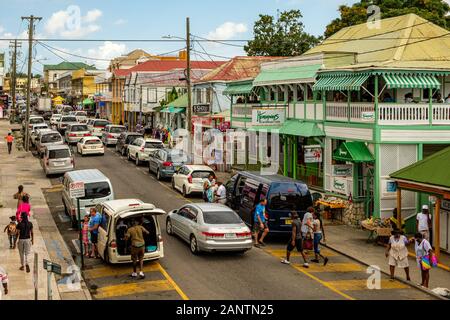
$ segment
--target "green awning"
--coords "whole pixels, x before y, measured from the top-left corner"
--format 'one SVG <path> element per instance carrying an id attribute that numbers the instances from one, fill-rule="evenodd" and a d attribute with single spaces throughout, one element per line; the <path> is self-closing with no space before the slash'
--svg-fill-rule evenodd
<path id="1" fill-rule="evenodd" d="M 82 103 L 84 105 L 90 105 L 94 104 L 94 101 L 88 98 L 86 99 L 84 99 Z"/>
<path id="2" fill-rule="evenodd" d="M 186 109 L 184 108 L 177 108 L 171 107 L 167 107 L 159 111 L 162 113 L 181 113 L 185 112 Z"/>
<path id="3" fill-rule="evenodd" d="M 161 112 L 161 110 L 165 109 L 165 108 L 161 106 L 156 106 L 158 107 L 155 107 L 151 110 L 154 112 Z"/>
<path id="4" fill-rule="evenodd" d="M 365 81 L 369 78 L 369 75 L 359 74 L 354 74 L 350 75 L 346 75 L 340 76 L 335 75 L 331 76 L 330 75 L 321 77 L 315 84 L 313 87 L 313 91 L 320 91 L 325 90 L 329 91 L 333 90 L 337 90 L 348 91 L 346 90 L 355 91 L 360 90 L 360 88 Z"/>
<path id="5" fill-rule="evenodd" d="M 307 122 L 303 122 L 296 120 L 287 120 L 283 126 L 280 130 L 280 134 L 287 135 L 306 137 L 322 137 L 326 134 L 314 123 Z"/>
<path id="6" fill-rule="evenodd" d="M 270 131 L 280 130 L 281 128 L 281 126 L 255 126 L 248 128 L 248 131 L 258 132 L 263 131 L 272 132 Z"/>
<path id="7" fill-rule="evenodd" d="M 240 82 L 241 83 L 229 83 L 226 88 L 223 92 L 224 95 L 240 95 L 251 94 L 253 87 L 253 86 L 252 82 L 248 82 L 244 83 Z"/>
<path id="8" fill-rule="evenodd" d="M 340 145 L 340 147 L 335 150 L 333 154 L 333 159 L 335 160 L 349 162 L 357 163 L 368 162 L 373 162 L 375 161 L 374 157 L 370 151 L 367 147 L 365 143 L 361 142 L 345 142 Z"/>
<path id="9" fill-rule="evenodd" d="M 254 79 L 253 85 L 254 87 L 258 86 L 273 85 L 285 84 L 304 83 L 308 83 L 315 82 L 316 75 L 318 70 L 322 67 L 322 64 L 311 64 L 313 65 L 308 65 L 285 68 L 276 69 L 262 70 L 258 76 Z"/>
<path id="10" fill-rule="evenodd" d="M 440 87 L 440 83 L 436 77 L 431 75 L 419 75 L 421 74 L 412 75 L 388 74 L 382 76 L 386 82 L 388 89 L 409 88 L 423 88 L 421 89 L 429 88 L 436 89 Z"/>
<path id="11" fill-rule="evenodd" d="M 182 108 L 187 108 L 188 106 L 188 96 L 186 93 L 175 100 L 165 105 L 165 107 Z"/>

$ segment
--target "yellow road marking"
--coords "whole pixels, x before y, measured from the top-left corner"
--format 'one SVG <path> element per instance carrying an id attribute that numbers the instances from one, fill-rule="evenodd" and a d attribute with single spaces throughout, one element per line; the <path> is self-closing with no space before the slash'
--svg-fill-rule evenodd
<path id="1" fill-rule="evenodd" d="M 354 300 L 356 299 L 344 293 L 338 289 L 337 289 L 332 285 L 331 285 L 327 282 L 321 280 L 305 270 L 304 268 L 293 264 L 292 267 L 306 275 L 312 279 L 318 282 L 332 291 L 349 300 Z"/>
<path id="2" fill-rule="evenodd" d="M 91 279 L 100 278 L 104 277 L 119 276 L 129 274 L 131 269 L 128 266 L 127 268 L 123 267 L 114 267 L 110 266 L 106 267 L 103 266 L 98 268 L 87 270 L 83 272 L 86 278 Z M 150 264 L 144 265 L 144 269 L 143 272 L 150 272 L 159 271 L 159 270 L 158 266 L 154 263 Z"/>
<path id="3" fill-rule="evenodd" d="M 181 289 L 171 277 L 159 263 L 157 263 L 157 265 L 159 268 L 159 269 L 164 276 L 167 280 L 175 289 L 182 298 L 184 300 L 189 300 L 188 296 L 184 293 Z"/>
<path id="4" fill-rule="evenodd" d="M 50 188 L 44 189 L 47 193 L 52 193 L 61 192 L 63 189 L 63 185 L 61 184 L 59 185 L 55 185 Z"/>
<path id="5" fill-rule="evenodd" d="M 367 279 L 362 279 L 360 280 L 345 280 L 333 281 L 329 281 L 328 284 L 338 290 L 348 291 L 369 290 L 367 286 Z M 400 282 L 396 281 L 390 281 L 386 279 L 381 279 L 381 289 L 385 290 L 388 289 L 402 289 L 409 288 L 408 286 Z"/>
<path id="6" fill-rule="evenodd" d="M 174 290 L 172 284 L 167 280 L 157 280 L 159 281 L 154 281 L 136 282 L 105 287 L 100 288 L 97 290 L 97 294 L 95 294 L 95 298 L 102 299 L 133 294 L 137 294 L 149 292 L 166 291 L 170 291 Z"/>
<path id="7" fill-rule="evenodd" d="M 310 272 L 316 273 L 321 272 L 355 272 L 364 271 L 364 268 L 359 265 L 352 263 L 328 263 L 325 267 L 321 264 L 317 264 L 311 263 L 308 270 Z"/>
<path id="8" fill-rule="evenodd" d="M 269 252 L 272 255 L 277 257 L 284 258 L 286 255 L 286 249 L 266 249 L 265 251 Z M 337 256 L 338 254 L 328 249 L 321 249 L 321 253 L 325 256 L 329 257 L 332 256 Z M 296 251 L 291 252 L 291 257 L 298 257 L 302 255 Z M 313 251 L 309 251 L 305 253 L 307 257 L 314 256 L 314 252 Z"/>

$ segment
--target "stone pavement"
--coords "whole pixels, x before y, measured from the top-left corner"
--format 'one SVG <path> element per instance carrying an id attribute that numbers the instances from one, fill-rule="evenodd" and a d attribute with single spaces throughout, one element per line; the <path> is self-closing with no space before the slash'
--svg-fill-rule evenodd
<path id="1" fill-rule="evenodd" d="M 43 258 L 62 265 L 63 276 L 52 275 L 52 282 L 53 299 L 72 300 L 83 300 L 90 299 L 90 295 L 83 281 L 79 287 L 67 286 L 67 273 L 71 274 L 75 264 L 70 253 L 61 236 L 52 217 L 41 189 L 52 187 L 49 181 L 44 175 L 38 160 L 30 153 L 18 150 L 14 144 L 12 155 L 8 155 L 4 137 L 13 126 L 7 120 L 0 120 L 0 207 L 0 226 L 2 231 L 9 221 L 9 217 L 15 214 L 15 209 L 17 205 L 17 200 L 13 199 L 13 195 L 17 190 L 17 186 L 23 184 L 25 190 L 30 196 L 31 211 L 32 217 L 30 221 L 34 224 L 35 243 L 31 251 L 38 254 L 38 300 L 47 300 L 47 273 L 43 268 Z M 20 265 L 18 251 L 9 249 L 9 244 L 6 233 L 0 234 L 0 265 L 8 271 L 10 290 L 8 295 L 2 298 L 6 300 L 34 300 L 33 270 L 28 274 L 19 270 Z M 32 256 L 30 266 L 32 270 L 34 258 Z"/>
<path id="2" fill-rule="evenodd" d="M 374 266 L 379 266 L 382 272 L 389 273 L 389 269 L 388 260 L 385 256 L 385 247 L 371 243 L 367 243 L 368 232 L 344 225 L 333 225 L 327 226 L 325 223 L 326 246 L 331 249 L 355 259 L 364 264 Z M 450 289 L 450 273 L 448 269 L 449 256 L 442 254 L 440 263 L 443 265 L 442 268 L 433 268 L 430 273 L 430 289 L 441 287 Z M 417 265 L 415 257 L 410 256 L 409 261 L 412 284 L 420 284 L 421 280 L 420 270 Z M 406 279 L 404 271 L 400 269 L 396 268 L 396 276 L 399 280 Z"/>

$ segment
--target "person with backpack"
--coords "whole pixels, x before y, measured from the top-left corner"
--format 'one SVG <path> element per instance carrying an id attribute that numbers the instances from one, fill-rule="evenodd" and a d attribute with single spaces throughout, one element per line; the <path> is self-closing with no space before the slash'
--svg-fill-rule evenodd
<path id="1" fill-rule="evenodd" d="M 10 249 L 14 249 L 16 248 L 17 234 L 18 233 L 17 228 L 16 218 L 15 216 L 11 216 L 10 219 L 10 223 L 5 227 L 4 232 L 7 232 L 8 237 L 10 245 Z"/>
<path id="2" fill-rule="evenodd" d="M 28 262 L 28 257 L 31 252 L 31 248 L 34 243 L 33 224 L 28 221 L 28 216 L 26 212 L 23 212 L 22 214 L 20 223 L 16 226 L 19 234 L 18 247 L 20 257 L 21 265 L 20 270 L 23 271 L 26 267 L 26 272 L 29 273 L 30 269 Z"/>

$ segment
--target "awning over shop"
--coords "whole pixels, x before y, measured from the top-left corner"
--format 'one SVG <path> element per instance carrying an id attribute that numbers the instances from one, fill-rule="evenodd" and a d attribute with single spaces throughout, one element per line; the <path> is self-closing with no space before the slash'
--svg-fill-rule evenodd
<path id="1" fill-rule="evenodd" d="M 313 87 L 313 91 L 318 91 L 327 90 L 325 91 L 337 90 L 348 91 L 346 90 L 354 91 L 359 90 L 363 84 L 370 76 L 366 74 L 352 74 L 350 75 L 343 75 L 339 76 L 335 75 L 325 75 L 319 78 Z"/>
<path id="2" fill-rule="evenodd" d="M 185 108 L 178 108 L 172 107 L 168 107 L 163 109 L 159 112 L 166 113 L 181 113 L 185 112 Z"/>
<path id="3" fill-rule="evenodd" d="M 271 132 L 273 131 L 280 130 L 281 128 L 281 126 L 255 126 L 248 128 L 248 131 L 258 132 L 263 131 Z"/>
<path id="4" fill-rule="evenodd" d="M 299 120 L 287 120 L 283 126 L 280 130 L 280 134 L 287 135 L 306 137 L 322 137 L 326 134 L 314 123 L 298 121 Z"/>
<path id="5" fill-rule="evenodd" d="M 62 97 L 60 96 L 58 96 L 52 99 L 52 101 L 56 103 L 61 103 L 66 100 Z"/>
<path id="6" fill-rule="evenodd" d="M 315 81 L 317 72 L 322 66 L 322 64 L 313 64 L 309 65 L 299 66 L 293 67 L 276 69 L 266 70 L 262 70 L 256 78 L 253 83 L 254 87 L 260 86 L 271 85 L 290 84 L 297 83 L 310 83 Z"/>
<path id="7" fill-rule="evenodd" d="M 431 75 L 423 75 L 419 74 L 415 75 L 388 74 L 386 73 L 383 77 L 387 84 L 387 88 L 391 89 L 396 88 L 424 88 L 422 89 L 429 88 L 436 89 L 440 87 L 440 83 L 436 77 Z"/>
<path id="8" fill-rule="evenodd" d="M 94 103 L 94 101 L 88 98 L 86 99 L 84 99 L 82 103 L 84 105 L 93 105 Z"/>
<path id="9" fill-rule="evenodd" d="M 165 107 L 182 108 L 187 108 L 188 106 L 188 96 L 186 93 L 175 100 L 165 105 Z"/>
<path id="10" fill-rule="evenodd" d="M 242 82 L 238 82 L 240 83 L 229 83 L 226 88 L 223 92 L 224 95 L 242 95 L 251 94 L 253 87 L 253 86 L 252 82 L 248 82 L 244 83 Z"/>
<path id="11" fill-rule="evenodd" d="M 340 145 L 340 147 L 335 150 L 333 154 L 333 159 L 335 160 L 349 162 L 357 163 L 368 162 L 373 162 L 375 161 L 374 157 L 370 151 L 367 147 L 365 143 L 361 142 L 345 142 Z"/>

